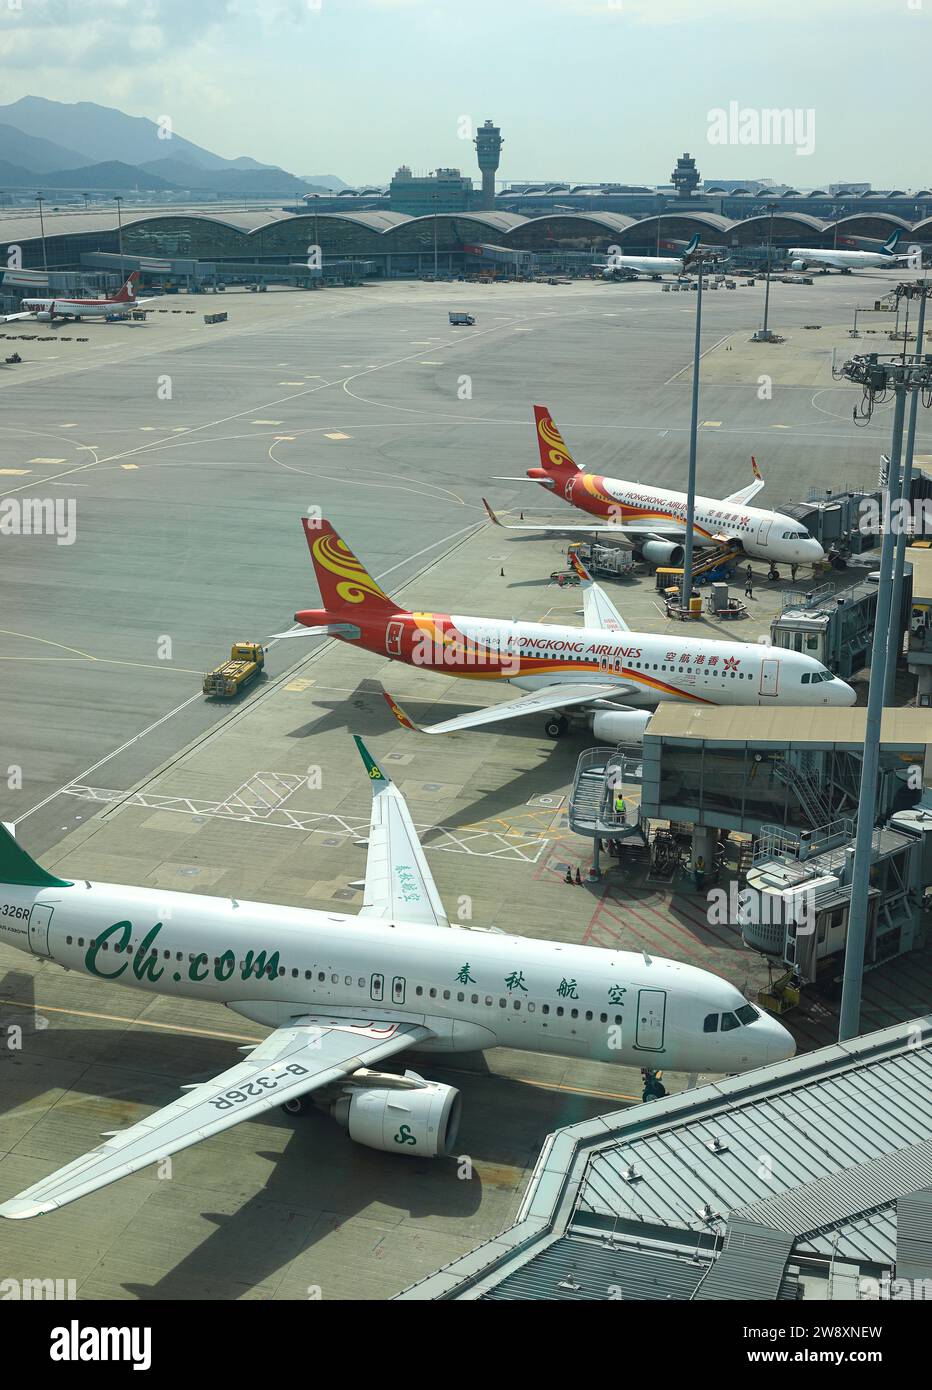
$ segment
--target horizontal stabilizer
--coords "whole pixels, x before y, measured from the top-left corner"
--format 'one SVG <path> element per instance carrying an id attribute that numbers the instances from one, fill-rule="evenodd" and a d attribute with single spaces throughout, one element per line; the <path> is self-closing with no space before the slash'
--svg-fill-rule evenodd
<path id="1" fill-rule="evenodd" d="M 360 629 L 355 625 L 347 623 L 336 622 L 327 624 L 310 626 L 303 626 L 279 633 L 272 634 L 268 640 L 277 640 L 301 637 L 312 637 L 324 635 L 342 637 L 351 640 L 357 640 L 360 636 Z"/>

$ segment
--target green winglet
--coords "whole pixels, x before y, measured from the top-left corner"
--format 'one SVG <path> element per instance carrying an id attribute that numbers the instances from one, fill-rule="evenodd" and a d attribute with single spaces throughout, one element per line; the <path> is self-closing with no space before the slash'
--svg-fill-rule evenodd
<path id="1" fill-rule="evenodd" d="M 34 861 L 31 857 L 16 841 L 13 835 L 4 823 L 0 822 L 0 882 L 24 886 L 43 887 L 66 887 L 73 886 L 71 882 L 63 880 L 50 874 Z"/>
<path id="2" fill-rule="evenodd" d="M 374 782 L 380 782 L 387 785 L 390 781 L 381 771 L 359 736 L 353 736 L 355 743 L 365 765 L 370 779 Z"/>

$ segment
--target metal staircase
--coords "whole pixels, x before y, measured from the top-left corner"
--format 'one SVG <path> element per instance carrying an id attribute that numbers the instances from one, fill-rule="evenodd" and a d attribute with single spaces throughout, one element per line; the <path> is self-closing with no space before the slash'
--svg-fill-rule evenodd
<path id="1" fill-rule="evenodd" d="M 775 760 L 774 767 L 775 776 L 795 793 L 804 812 L 814 828 L 827 825 L 832 819 L 832 807 L 824 793 L 811 754 L 801 754 L 799 758 L 799 766 L 784 759 Z"/>
<path id="2" fill-rule="evenodd" d="M 626 751 L 620 748 L 611 754 L 603 747 L 585 751 L 579 758 L 569 799 L 568 816 L 570 830 L 586 837 L 596 836 L 619 840 L 635 836 L 644 844 L 645 840 L 640 824 L 640 806 L 631 793 L 639 791 L 641 780 L 641 751 Z M 619 791 L 623 794 L 626 809 L 623 814 L 615 810 L 616 797 Z"/>

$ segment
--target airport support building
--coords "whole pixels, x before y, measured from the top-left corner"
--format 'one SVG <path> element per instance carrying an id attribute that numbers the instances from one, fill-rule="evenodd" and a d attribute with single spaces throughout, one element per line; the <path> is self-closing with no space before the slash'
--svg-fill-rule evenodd
<path id="1" fill-rule="evenodd" d="M 932 1015 L 764 1068 L 615 1112 L 555 1132 L 546 1139 L 514 1223 L 499 1235 L 402 1292 L 399 1300 L 747 1301 L 806 1300 L 841 1301 L 932 1298 Z"/>

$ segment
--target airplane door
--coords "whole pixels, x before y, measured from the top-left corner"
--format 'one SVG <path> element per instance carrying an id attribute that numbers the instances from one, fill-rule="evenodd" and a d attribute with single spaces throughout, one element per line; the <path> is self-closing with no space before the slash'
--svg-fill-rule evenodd
<path id="1" fill-rule="evenodd" d="M 394 621 L 388 624 L 386 631 L 386 651 L 389 656 L 402 657 L 402 640 L 404 629 L 404 622 Z"/>
<path id="2" fill-rule="evenodd" d="M 639 989 L 638 995 L 636 1042 L 637 1049 L 652 1051 L 663 1051 L 664 1035 L 666 992 L 661 990 L 647 989 Z"/>
<path id="3" fill-rule="evenodd" d="M 770 519 L 764 519 L 760 525 L 758 533 L 758 544 L 765 547 L 770 529 L 772 523 Z"/>
<path id="4" fill-rule="evenodd" d="M 778 659 L 762 659 L 761 666 L 759 693 L 763 696 L 776 697 L 778 693 L 779 675 L 779 667 L 780 663 Z"/>
<path id="5" fill-rule="evenodd" d="M 49 942 L 49 926 L 53 911 L 53 907 L 35 904 L 30 912 L 28 928 L 28 937 L 30 948 L 34 954 L 45 957 L 51 957 Z"/>

